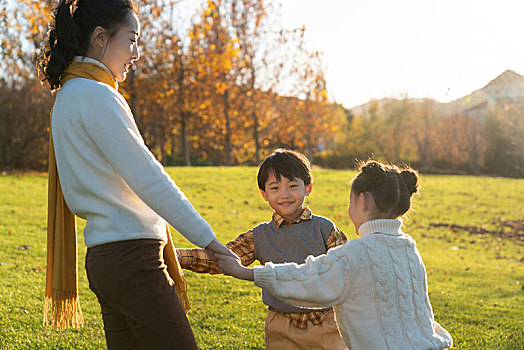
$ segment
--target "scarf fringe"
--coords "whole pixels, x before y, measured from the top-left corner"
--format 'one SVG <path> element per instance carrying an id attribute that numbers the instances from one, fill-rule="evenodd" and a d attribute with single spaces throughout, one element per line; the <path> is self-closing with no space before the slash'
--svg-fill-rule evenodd
<path id="1" fill-rule="evenodd" d="M 169 226 L 166 222 L 166 229 L 167 241 L 163 251 L 164 259 L 167 268 L 167 272 L 175 283 L 176 291 L 183 306 L 186 313 L 190 310 L 190 302 L 188 298 L 187 288 L 187 284 L 184 275 L 183 271 L 180 265 L 176 254 L 176 250 L 174 246 L 171 234 L 169 228 Z"/>
<path id="2" fill-rule="evenodd" d="M 66 292 L 58 290 L 53 290 L 53 297 L 46 297 L 44 305 L 44 319 L 43 324 L 57 330 L 61 330 L 67 328 L 79 328 L 84 325 L 83 315 L 81 310 L 78 296 L 73 292 Z"/>
<path id="3" fill-rule="evenodd" d="M 176 284 L 176 291 L 181 301 L 183 306 L 186 313 L 191 309 L 189 300 L 187 295 L 187 291 L 184 290 L 184 291 L 180 289 L 178 284 Z"/>

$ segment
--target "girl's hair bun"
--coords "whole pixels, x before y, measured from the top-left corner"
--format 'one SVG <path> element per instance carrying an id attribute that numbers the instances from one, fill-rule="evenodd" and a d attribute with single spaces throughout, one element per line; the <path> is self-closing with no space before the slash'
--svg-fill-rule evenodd
<path id="1" fill-rule="evenodd" d="M 368 161 L 361 167 L 361 171 L 365 179 L 365 191 L 370 191 L 382 185 L 386 178 L 387 174 L 385 170 L 381 164 L 375 161 Z"/>
<path id="2" fill-rule="evenodd" d="M 407 166 L 400 167 L 395 165 L 368 160 L 368 161 L 360 163 L 358 167 L 360 171 L 352 181 L 351 190 L 358 194 L 365 192 L 370 192 L 379 211 L 388 215 L 387 217 L 396 218 L 402 215 L 408 211 L 411 205 L 411 200 L 412 194 L 418 192 L 418 187 L 419 175 L 417 171 Z"/>
<path id="3" fill-rule="evenodd" d="M 419 174 L 414 170 L 409 168 L 401 171 L 400 175 L 401 175 L 406 185 L 407 189 L 410 194 L 417 193 L 419 185 L 418 186 Z"/>

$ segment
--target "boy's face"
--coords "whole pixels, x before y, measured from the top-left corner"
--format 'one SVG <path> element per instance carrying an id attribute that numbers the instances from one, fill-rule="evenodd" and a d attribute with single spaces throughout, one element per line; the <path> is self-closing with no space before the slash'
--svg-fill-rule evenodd
<path id="1" fill-rule="evenodd" d="M 264 199 L 269 202 L 272 209 L 282 216 L 288 221 L 293 222 L 297 220 L 302 213 L 305 196 L 309 196 L 312 189 L 312 184 L 305 185 L 302 179 L 296 178 L 291 180 L 283 176 L 278 180 L 273 172 L 268 178 L 265 184 L 265 191 L 261 190 L 261 193 Z"/>

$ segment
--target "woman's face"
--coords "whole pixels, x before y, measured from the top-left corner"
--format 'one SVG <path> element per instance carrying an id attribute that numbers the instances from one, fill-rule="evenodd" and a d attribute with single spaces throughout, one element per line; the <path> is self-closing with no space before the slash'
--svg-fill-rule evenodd
<path id="1" fill-rule="evenodd" d="M 130 11 L 126 23 L 120 27 L 118 31 L 114 34 L 109 39 L 102 58 L 101 61 L 111 72 L 117 81 L 121 82 L 125 80 L 129 69 L 133 62 L 139 59 L 138 38 L 140 34 L 140 24 L 136 15 Z"/>

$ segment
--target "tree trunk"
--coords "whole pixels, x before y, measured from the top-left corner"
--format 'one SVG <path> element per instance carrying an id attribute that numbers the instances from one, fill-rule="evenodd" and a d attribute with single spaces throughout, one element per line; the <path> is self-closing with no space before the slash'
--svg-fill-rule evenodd
<path id="1" fill-rule="evenodd" d="M 185 166 L 191 166 L 190 152 L 189 147 L 188 139 L 187 126 L 187 113 L 183 112 L 182 111 L 181 117 L 182 141 L 182 145 L 184 157 L 184 162 Z"/>
<path id="2" fill-rule="evenodd" d="M 256 113 L 256 104 L 253 109 L 252 116 L 253 114 L 253 136 L 255 144 L 255 156 L 256 164 L 260 164 L 260 151 L 259 130 L 259 124 L 258 117 Z"/>
<path id="3" fill-rule="evenodd" d="M 307 139 L 307 148 L 306 146 L 307 157 L 309 160 L 312 165 L 313 163 L 314 151 L 314 147 L 312 137 L 310 133 L 311 132 L 308 132 Z"/>
<path id="4" fill-rule="evenodd" d="M 224 115 L 226 120 L 226 124 L 225 147 L 225 165 L 227 166 L 231 166 L 232 164 L 232 155 L 231 132 L 231 123 L 229 113 L 229 92 L 227 91 L 226 90 L 223 96 L 224 102 Z"/>

